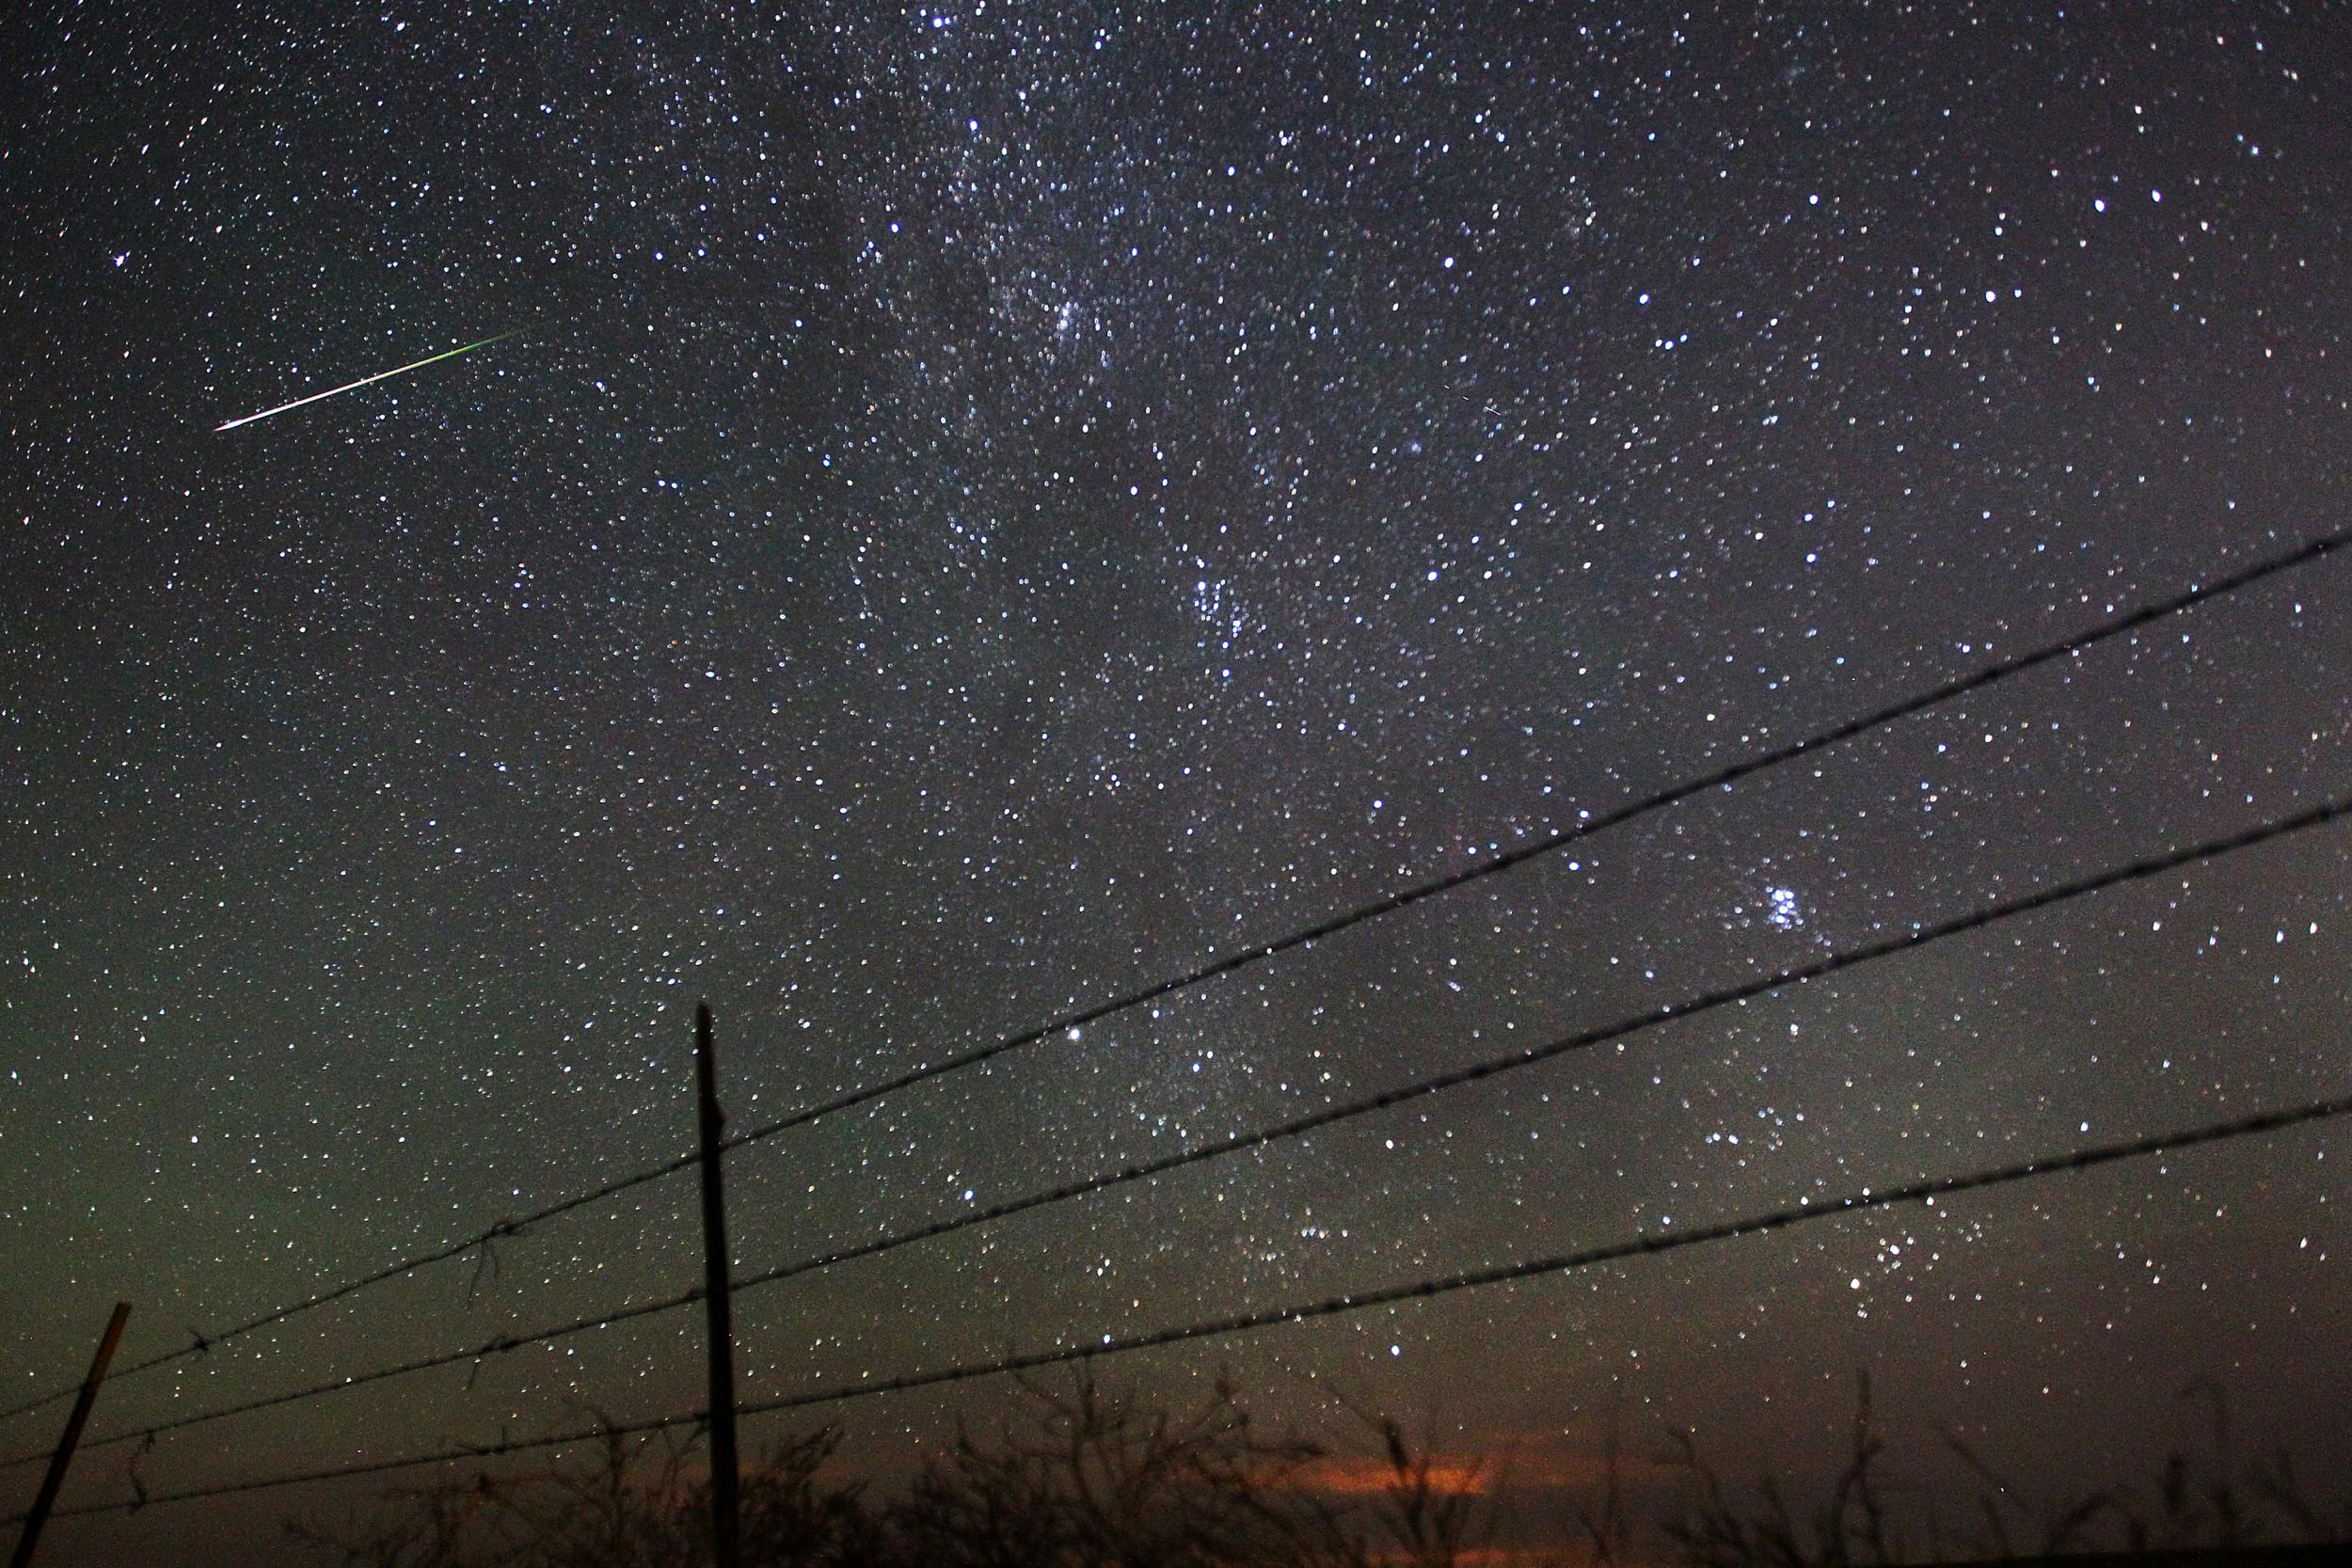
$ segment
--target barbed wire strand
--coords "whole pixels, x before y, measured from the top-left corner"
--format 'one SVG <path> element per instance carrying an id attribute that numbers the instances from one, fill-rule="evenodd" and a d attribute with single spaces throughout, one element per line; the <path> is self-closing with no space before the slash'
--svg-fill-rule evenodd
<path id="1" fill-rule="evenodd" d="M 1532 839 L 1511 849 L 1354 907 L 1278 938 L 1248 945 L 1174 975 L 963 1053 L 834 1097 L 725 1138 L 721 1148 L 729 1152 L 928 1081 L 983 1062 L 1341 933 L 1347 928 L 1501 873 L 1613 828 L 1943 704 L 2090 649 L 2157 621 L 2321 558 L 2352 544 L 2352 528 L 2313 539 L 2289 551 L 2189 588 L 2025 655 L 2013 657 L 1846 721 Z M 691 1152 L 609 1182 L 255 1317 L 190 1346 L 154 1355 L 112 1373 L 119 1382 L 208 1351 L 213 1345 L 267 1328 L 371 1288 L 691 1167 L 700 1157 Z M 58 1388 L 0 1410 L 3 1421 L 73 1396 L 79 1385 Z"/>
<path id="2" fill-rule="evenodd" d="M 1804 1224 L 1901 1206 L 2073 1171 L 2276 1132 L 2352 1115 L 2351 1095 L 1958 1175 L 1927 1179 L 1874 1193 L 1869 1187 L 1816 1203 L 1811 1199 L 1702 1227 L 1652 1233 L 1565 1254 L 1492 1265 L 1409 1283 L 1260 1310 L 1123 1338 L 1116 1335 L 1026 1354 L 737 1404 L 738 1415 L 755 1417 L 1098 1359 L 1387 1307 L 1782 1230 Z M 642 1420 L 605 1424 L 564 1433 L 148 1495 L 143 1500 L 91 1503 L 56 1511 L 59 1516 L 86 1516 L 193 1500 L 649 1433 L 707 1421 L 707 1409 Z"/>
<path id="3" fill-rule="evenodd" d="M 464 1255 L 490 1240 L 519 1233 L 523 1228 L 695 1164 L 698 1156 L 688 1155 L 661 1166 L 568 1198 L 520 1219 L 501 1222 L 488 1230 L 437 1249 L 387 1266 L 373 1273 L 251 1319 L 177 1350 L 154 1355 L 110 1374 L 108 1381 L 113 1383 L 194 1356 L 208 1354 L 222 1342 L 256 1332 L 425 1267 Z M 78 1392 L 78 1387 L 56 1390 L 0 1411 L 0 1421 L 28 1413 Z"/>
<path id="4" fill-rule="evenodd" d="M 1251 944 L 1171 977 L 933 1064 L 929 1064 L 730 1136 L 723 1148 L 738 1148 L 1031 1044 L 1338 934 L 1351 927 L 1496 875 L 1619 825 L 1714 790 L 2064 657 L 2351 545 L 2352 529 L 2318 538 L 2280 556 L 2142 608 L 2055 644 L 2014 657 L 1820 732 L 1625 804 L 1454 871 L 1435 877 L 1270 941 Z"/>
<path id="5" fill-rule="evenodd" d="M 2352 795 L 2278 820 L 2010 899 L 1800 966 L 1407 1084 L 1282 1122 L 945 1219 L 737 1278 L 731 1288 L 739 1292 L 1236 1153 L 1293 1139 L 1329 1126 L 1761 996 L 1774 990 L 1825 978 L 1836 973 L 2201 861 L 2215 859 L 2352 815 Z M 706 1290 L 699 1287 L 539 1330 L 497 1338 L 477 1347 L 454 1350 L 106 1436 L 82 1446 L 93 1450 L 469 1360 L 479 1362 L 528 1346 L 686 1307 L 705 1298 Z M 34 1451 L 0 1461 L 0 1471 L 39 1463 L 48 1455 Z"/>

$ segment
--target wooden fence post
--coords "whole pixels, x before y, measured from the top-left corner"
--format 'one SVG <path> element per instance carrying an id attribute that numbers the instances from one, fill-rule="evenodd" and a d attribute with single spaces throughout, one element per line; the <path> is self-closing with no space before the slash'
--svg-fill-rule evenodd
<path id="1" fill-rule="evenodd" d="M 11 1568 L 27 1568 L 51 1512 L 130 1312 L 132 1304 L 119 1301 L 115 1307 L 35 1501 L 25 1520 L 12 1560 Z"/>
<path id="2" fill-rule="evenodd" d="M 713 1541 L 716 1568 L 739 1568 L 739 1476 L 735 1416 L 730 1291 L 731 1265 L 725 1229 L 721 1162 L 724 1118 L 716 1095 L 711 1011 L 707 1002 L 698 1004 L 696 1018 L 696 1074 L 706 1279 Z"/>

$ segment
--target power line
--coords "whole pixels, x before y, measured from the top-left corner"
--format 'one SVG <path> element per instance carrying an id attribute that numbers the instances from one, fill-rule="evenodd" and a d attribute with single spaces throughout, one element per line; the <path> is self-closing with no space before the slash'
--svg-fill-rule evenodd
<path id="1" fill-rule="evenodd" d="M 2351 794 L 2283 818 L 2010 899 L 1799 966 L 1376 1093 L 1244 1133 L 1082 1180 L 738 1278 L 732 1288 L 743 1291 L 1232 1154 L 1294 1139 L 1327 1127 L 1748 1000 L 1785 987 L 1807 983 L 1887 957 L 2205 860 L 2215 859 L 2352 815 Z M 544 1329 L 496 1338 L 482 1346 L 444 1353 L 134 1430 L 83 1445 L 86 1449 L 105 1448 L 423 1370 L 501 1354 L 548 1340 L 682 1307 L 705 1298 L 704 1289 L 697 1288 Z M 0 1470 L 36 1463 L 47 1456 L 29 1452 L 0 1463 Z"/>
<path id="2" fill-rule="evenodd" d="M 1478 1268 L 1408 1283 L 1260 1310 L 1127 1337 L 1105 1334 L 1094 1341 L 739 1404 L 737 1413 L 747 1418 L 1103 1358 L 1370 1309 L 1781 1230 L 1810 1222 L 1882 1210 L 2095 1166 L 2280 1131 L 2352 1115 L 2352 1095 L 2187 1129 L 2082 1148 L 2064 1155 L 1924 1180 L 1883 1191 L 1864 1190 L 1815 1204 L 1809 1200 L 1716 1225 L 1666 1233 L 1651 1233 L 1569 1253 Z M 324 1481 L 349 1479 L 473 1458 L 486 1458 L 696 1425 L 707 1419 L 707 1409 L 647 1419 L 342 1466 L 333 1466 L 152 1495 L 132 1502 L 92 1503 L 56 1512 L 62 1516 L 85 1516 Z"/>
<path id="3" fill-rule="evenodd" d="M 937 1077 L 980 1063 L 1340 933 L 1349 927 L 1497 874 L 1608 830 L 1966 694 L 1978 691 L 2312 561 L 2352 544 L 2352 530 L 2343 530 L 2132 611 L 2058 642 L 2008 659 L 1810 736 L 1530 840 L 1500 854 L 1357 906 L 1279 938 L 1247 946 L 1173 976 L 935 1063 L 928 1064 L 732 1135 L 721 1147 L 729 1152 Z M 593 1204 L 693 1166 L 698 1156 L 687 1154 L 593 1189 L 268 1312 L 177 1350 L 151 1356 L 114 1373 L 115 1382 L 209 1352 L 213 1346 L 264 1328 L 419 1269 L 453 1259 L 574 1210 Z M 74 1387 L 62 1387 L 0 1410 L 2 1421 L 72 1396 Z"/>

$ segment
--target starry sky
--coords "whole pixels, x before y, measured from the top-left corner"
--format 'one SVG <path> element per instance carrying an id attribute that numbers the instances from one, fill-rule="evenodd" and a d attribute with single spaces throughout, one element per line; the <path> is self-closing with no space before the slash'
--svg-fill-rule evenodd
<path id="1" fill-rule="evenodd" d="M 2352 29 L 2331 5 L 1089 4 L 145 7 L 93 0 L 0 18 L 0 1395 L 72 1382 L 118 1296 L 135 1359 L 684 1150 L 692 1139 L 691 1013 L 713 1004 L 730 1114 L 752 1123 L 1269 938 L 2344 527 L 2352 423 Z M 739 1367 L 752 1398 L 1398 1280 L 2345 1091 L 2352 837 L 2326 829 L 1303 1139 L 740 1298 Z M 733 1231 L 744 1270 L 939 1217 L 1661 1005 L 2352 789 L 2352 563 L 2327 559 L 2044 670 L 1255 968 L 733 1155 Z M 2206 1418 L 2186 1380 L 2224 1384 L 2249 1440 L 2315 1446 L 2348 1368 L 2344 1131 L 2327 1128 L 1132 1360 L 1120 1372 L 1182 1396 L 1227 1367 L 1265 1412 L 1313 1426 L 1348 1402 L 1428 1417 L 1446 1443 L 1591 1445 L 1605 1414 L 1811 1473 L 1868 1370 L 1896 1436 L 2132 1475 Z M 685 1288 L 700 1277 L 691 1180 L 673 1179 L 105 1392 L 93 1435 Z M 136 1468 L 161 1489 L 698 1404 L 699 1316 L 685 1312 L 167 1438 Z M 319 1489 L 56 1527 L 59 1548 L 205 1562 Z M 846 1406 L 850 1456 L 887 1470 L 1008 1397 L 983 1385 Z M 220 423 L 506 332 L 503 341 L 230 430 Z M 120 1448 L 77 1470 L 68 1502 L 131 1496 Z M 50 1440 L 57 1406 L 6 1425 L 9 1454 Z"/>

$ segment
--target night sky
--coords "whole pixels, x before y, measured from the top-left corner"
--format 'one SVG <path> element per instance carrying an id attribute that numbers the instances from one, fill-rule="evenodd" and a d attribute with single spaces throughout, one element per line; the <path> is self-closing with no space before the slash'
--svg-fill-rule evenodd
<path id="1" fill-rule="evenodd" d="M 1197 5 L 153 7 L 93 0 L 0 20 L 0 1403 L 76 1380 L 112 1300 L 135 1303 L 123 1356 L 145 1356 L 689 1148 L 692 1004 L 716 1008 L 725 1102 L 739 1125 L 981 1043 L 1522 842 L 2344 527 L 2352 431 L 2352 15 L 2327 5 Z M 2352 834 L 2328 828 L 1287 1144 L 741 1297 L 736 1311 L 746 1397 L 1147 1329 L 2352 1091 Z M 737 1153 L 728 1165 L 739 1266 L 753 1271 L 1610 1021 L 2352 790 L 2352 561 L 2336 558 L 1263 965 Z M 1446 1443 L 1592 1449 L 1607 1416 L 1809 1478 L 1836 1449 L 1863 1369 L 1899 1444 L 1956 1430 L 2005 1463 L 2135 1479 L 2209 1418 L 2189 1380 L 2226 1386 L 2237 1432 L 2341 1468 L 2352 1132 L 2332 1126 L 1121 1362 L 1114 1374 L 1188 1399 L 1223 1366 L 1268 1416 L 1344 1431 L 1340 1399 L 1430 1420 Z M 105 1392 L 94 1435 L 682 1289 L 700 1278 L 692 1180 L 677 1177 Z M 700 1315 L 691 1311 L 180 1434 L 137 1461 L 157 1490 L 697 1405 Z M 55 1549 L 198 1562 L 340 1494 L 316 1489 L 56 1527 Z M 845 1405 L 850 1459 L 889 1472 L 1009 1394 L 983 1385 Z M 509 331 L 472 352 L 227 431 L 221 423 Z M 130 1497 L 121 1447 L 86 1457 L 67 1501 Z M 7 1454 L 52 1440 L 57 1405 L 5 1424 Z"/>

